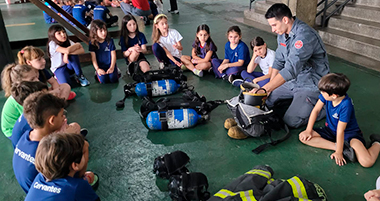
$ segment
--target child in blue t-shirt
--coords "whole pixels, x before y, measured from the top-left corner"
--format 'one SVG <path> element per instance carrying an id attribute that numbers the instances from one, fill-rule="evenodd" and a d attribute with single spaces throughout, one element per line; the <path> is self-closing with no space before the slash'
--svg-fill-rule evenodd
<path id="1" fill-rule="evenodd" d="M 217 48 L 210 36 L 210 30 L 207 24 L 202 24 L 197 27 L 196 36 L 195 40 L 192 46 L 192 56 L 181 56 L 181 60 L 187 68 L 193 72 L 196 76 L 203 77 L 203 70 L 208 71 L 212 68 L 218 68 L 221 62 L 218 58 L 217 53 L 216 55 Z"/>
<path id="2" fill-rule="evenodd" d="M 91 172 L 85 172 L 87 168 L 89 152 L 89 144 L 81 135 L 65 133 L 54 133 L 42 139 L 36 153 L 35 162 L 37 170 L 40 172 L 36 177 L 25 199 L 27 201 L 49 200 L 62 201 L 74 201 L 78 200 L 85 201 L 93 201 L 100 200 L 99 198 L 90 185 L 88 181 L 92 182 L 98 183 L 98 177 Z M 87 182 L 82 177 L 88 178 Z"/>
<path id="3" fill-rule="evenodd" d="M 241 42 L 242 34 L 240 28 L 237 26 L 233 26 L 228 29 L 227 34 L 228 41 L 225 46 L 225 57 L 221 65 L 217 68 L 213 68 L 215 75 L 220 78 L 227 80 L 232 83 L 236 76 L 238 76 L 242 70 L 245 70 L 250 61 L 250 58 L 248 46 L 242 41 Z"/>
<path id="4" fill-rule="evenodd" d="M 43 14 L 46 24 L 48 24 L 57 23 L 57 21 L 49 15 L 44 11 L 43 10 Z M 59 12 L 50 5 L 49 4 L 48 2 L 43 3 L 49 8 L 56 13 L 57 13 Z M 58 1 L 56 0 L 52 0 L 52 2 L 55 2 L 53 3 L 58 4 Z"/>
<path id="5" fill-rule="evenodd" d="M 351 100 L 346 93 L 350 85 L 350 81 L 345 75 L 338 73 L 331 73 L 322 77 L 318 84 L 318 87 L 321 92 L 319 99 L 310 115 L 308 124 L 306 130 L 299 134 L 299 138 L 301 142 L 307 145 L 319 148 L 327 149 L 335 151 L 330 157 L 335 160 L 336 164 L 340 166 L 346 164 L 346 159 L 347 159 L 353 162 L 357 160 L 364 167 L 370 167 L 376 162 L 380 149 L 380 135 L 374 134 L 370 136 L 371 142 L 371 146 L 367 151 L 365 140 L 356 120 L 353 104 Z M 326 113 L 326 126 L 319 128 L 313 128 L 315 122 L 320 112 L 325 107 Z"/>
<path id="6" fill-rule="evenodd" d="M 147 41 L 145 35 L 139 31 L 138 25 L 136 19 L 130 14 L 123 16 L 122 25 L 119 44 L 125 58 L 127 65 L 133 62 L 139 62 L 139 65 L 142 72 L 146 72 L 150 70 L 150 66 L 149 63 L 143 54 L 147 53 L 147 49 L 146 47 Z"/>
<path id="7" fill-rule="evenodd" d="M 91 22 L 90 36 L 91 40 L 89 44 L 89 50 L 91 53 L 92 62 L 94 67 L 96 71 L 97 78 L 100 83 L 114 83 L 118 82 L 119 77 L 118 76 L 118 70 L 116 64 L 116 52 L 114 43 L 113 39 L 108 36 L 107 30 L 105 22 L 99 20 L 95 20 Z"/>
<path id="8" fill-rule="evenodd" d="M 24 102 L 24 115 L 32 130 L 27 130 L 19 140 L 15 148 L 13 159 L 13 169 L 16 178 L 23 190 L 27 193 L 34 179 L 38 172 L 35 168 L 34 161 L 34 156 L 40 140 L 44 137 L 60 129 L 63 125 L 66 117 L 63 113 L 65 105 L 64 99 L 59 98 L 49 93 L 37 92 L 28 96 Z"/>
<path id="9" fill-rule="evenodd" d="M 111 14 L 109 10 L 104 4 L 103 0 L 99 0 L 100 4 L 94 8 L 93 17 L 94 20 L 101 20 L 106 23 L 106 27 L 111 27 L 112 24 L 117 22 L 118 20 L 118 16 L 114 15 Z M 109 15 L 109 18 L 106 16 Z"/>
<path id="10" fill-rule="evenodd" d="M 77 0 L 75 1 L 76 5 L 73 7 L 72 14 L 75 19 L 82 24 L 87 27 L 91 22 L 92 20 L 92 16 L 91 18 L 90 13 L 91 9 L 84 5 L 84 1 L 82 0 Z"/>
<path id="11" fill-rule="evenodd" d="M 63 5 L 60 7 L 69 14 L 72 15 L 73 13 L 72 14 L 73 10 L 73 1 L 71 0 L 63 0 L 62 3 L 63 1 Z M 60 16 L 72 25 L 75 26 L 74 24 L 63 15 Z"/>
<path id="12" fill-rule="evenodd" d="M 80 134 L 80 126 L 76 123 L 69 124 L 68 126 L 64 108 L 66 104 L 65 100 L 57 97 L 49 93 L 43 92 L 37 92 L 28 96 L 25 100 L 23 105 L 24 107 L 24 112 L 23 114 L 31 128 L 31 130 L 26 130 L 19 140 L 14 150 L 13 163 L 13 169 L 16 178 L 23 190 L 27 193 L 34 179 L 38 172 L 36 171 L 34 163 L 36 150 L 41 139 L 49 134 L 60 131 L 72 133 Z"/>
<path id="13" fill-rule="evenodd" d="M 23 105 L 25 99 L 31 94 L 35 92 L 42 91 L 48 91 L 48 87 L 45 83 L 38 81 L 21 81 L 23 82 L 18 82 L 14 84 L 13 84 L 11 92 L 12 96 L 18 104 Z M 12 132 L 12 134 L 9 138 L 11 139 L 13 146 L 14 147 L 15 147 L 21 137 L 27 130 L 31 130 L 31 128 L 27 122 L 23 114 L 21 114 L 21 115 L 18 119 L 14 125 Z"/>

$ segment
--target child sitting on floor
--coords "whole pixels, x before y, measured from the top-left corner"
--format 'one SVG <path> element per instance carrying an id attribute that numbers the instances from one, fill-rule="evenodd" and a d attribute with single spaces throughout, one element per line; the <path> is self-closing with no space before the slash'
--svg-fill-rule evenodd
<path id="1" fill-rule="evenodd" d="M 353 104 L 351 99 L 346 93 L 350 85 L 350 81 L 345 75 L 338 73 L 331 73 L 322 77 L 318 84 L 318 87 L 321 92 L 319 99 L 310 115 L 306 130 L 299 134 L 299 138 L 301 142 L 307 145 L 319 148 L 332 150 L 335 151 L 330 157 L 335 160 L 336 164 L 340 166 L 346 164 L 346 160 L 344 157 L 353 162 L 357 160 L 364 167 L 371 167 L 376 161 L 380 151 L 380 135 L 373 134 L 370 136 L 371 146 L 367 151 L 365 140 L 356 120 Z M 315 122 L 324 105 L 325 106 L 326 114 L 326 126 L 319 128 L 313 128 Z"/>
<path id="2" fill-rule="evenodd" d="M 100 199 L 89 184 L 89 182 L 81 178 L 84 177 L 95 181 L 92 182 L 98 182 L 98 177 L 91 172 L 84 172 L 86 171 L 89 158 L 89 144 L 81 135 L 66 133 L 54 133 L 42 139 L 38 147 L 35 158 L 36 169 L 40 172 L 36 177 L 25 199 L 26 201 L 49 200 L 62 200 L 69 201 L 82 200 L 95 201 Z"/>
<path id="3" fill-rule="evenodd" d="M 114 22 L 115 24 L 118 20 L 118 16 L 116 15 L 112 15 L 108 8 L 106 7 L 104 2 L 103 0 L 99 0 L 99 5 L 94 8 L 93 17 L 94 20 L 101 20 L 106 23 L 106 27 L 111 27 Z M 109 17 L 106 16 L 108 15 Z"/>
<path id="4" fill-rule="evenodd" d="M 75 0 L 75 4 L 76 3 L 72 10 L 73 16 L 78 22 L 87 27 L 90 24 L 92 20 L 91 11 L 88 7 L 84 5 L 84 0 Z"/>
<path id="5" fill-rule="evenodd" d="M 246 69 L 247 65 L 249 64 L 250 58 L 248 46 L 241 40 L 242 36 L 241 29 L 237 26 L 233 26 L 228 29 L 227 34 L 228 41 L 225 46 L 225 57 L 221 65 L 217 68 L 213 68 L 214 74 L 215 72 L 216 77 L 223 78 L 224 80 L 228 80 L 231 84 L 236 77 L 236 76 L 240 76 L 240 72 Z"/>
<path id="6" fill-rule="evenodd" d="M 13 169 L 16 178 L 23 190 L 27 193 L 34 179 L 38 172 L 35 168 L 34 161 L 34 156 L 40 140 L 51 133 L 59 131 L 63 129 L 66 132 L 80 134 L 80 128 L 78 124 L 67 126 L 67 121 L 64 109 L 65 105 L 65 100 L 57 97 L 49 93 L 43 92 L 37 92 L 28 96 L 25 100 L 23 105 L 24 107 L 24 115 L 32 130 L 28 130 L 22 135 L 17 144 L 14 151 L 13 162 Z"/>
<path id="7" fill-rule="evenodd" d="M 97 78 L 101 84 L 108 83 L 114 83 L 118 82 L 119 77 L 118 76 L 118 70 L 116 64 L 116 50 L 113 39 L 109 37 L 106 26 L 105 22 L 99 20 L 95 20 L 91 22 L 90 36 L 89 51 L 91 52 L 91 56 L 93 65 L 96 71 Z"/>
<path id="8" fill-rule="evenodd" d="M 272 67 L 275 57 L 275 51 L 269 49 L 264 41 L 261 37 L 257 37 L 252 40 L 250 44 L 253 52 L 253 55 L 251 60 L 247 67 L 247 70 L 243 70 L 241 73 L 241 77 L 244 79 L 235 79 L 232 84 L 235 86 L 239 86 L 246 79 L 253 82 L 258 84 L 261 87 L 268 83 L 271 77 L 272 71 Z M 263 72 L 258 72 L 254 71 L 258 64 Z"/>

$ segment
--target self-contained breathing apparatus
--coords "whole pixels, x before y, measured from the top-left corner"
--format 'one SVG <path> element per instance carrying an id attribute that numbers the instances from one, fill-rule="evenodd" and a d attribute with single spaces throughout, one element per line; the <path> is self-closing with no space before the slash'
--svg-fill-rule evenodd
<path id="1" fill-rule="evenodd" d="M 116 103 L 116 108 L 123 108 L 125 100 L 130 96 L 135 95 L 135 94 L 140 97 L 150 96 L 148 97 L 157 96 L 161 96 L 173 94 L 184 89 L 188 88 L 187 83 L 186 85 L 187 77 L 183 73 L 181 69 L 176 66 L 171 65 L 159 70 L 153 70 L 143 73 L 140 69 L 139 62 L 133 62 L 128 66 L 128 70 L 127 72 L 132 78 L 135 82 L 124 85 L 124 98 Z"/>
<path id="2" fill-rule="evenodd" d="M 252 83 L 244 82 L 241 86 L 241 91 L 239 95 L 227 101 L 227 106 L 230 110 L 236 122 L 238 127 L 243 131 L 245 135 L 255 137 L 259 137 L 265 134 L 269 136 L 271 143 L 266 143 L 252 150 L 254 153 L 258 154 L 270 145 L 274 146 L 290 137 L 289 129 L 286 125 L 281 119 L 277 117 L 273 111 L 268 109 L 265 103 L 267 96 L 265 89 L 261 88 L 257 85 Z M 286 135 L 281 138 L 277 140 L 272 140 L 272 130 L 279 130 L 282 128 L 286 131 Z M 253 93 L 249 92 L 256 87 L 257 91 Z M 264 93 L 257 93 L 263 89 Z"/>
<path id="3" fill-rule="evenodd" d="M 210 112 L 224 102 L 220 100 L 210 101 L 206 101 L 206 98 L 203 96 L 199 96 L 195 91 L 191 90 L 184 90 L 182 97 L 165 97 L 155 101 L 148 97 L 143 97 L 143 102 L 140 108 L 140 115 L 142 118 L 146 118 L 146 123 L 148 128 L 152 130 L 165 130 L 187 128 L 197 125 L 199 123 L 209 120 L 210 116 Z"/>
<path id="4" fill-rule="evenodd" d="M 157 176 L 162 178 L 169 179 L 168 188 L 170 197 L 174 200 L 179 201 L 206 201 L 210 197 L 210 193 L 207 191 L 208 187 L 208 182 L 207 178 L 203 173 L 197 172 L 191 172 L 185 167 L 190 159 L 187 154 L 181 151 L 175 151 L 156 158 L 153 165 L 153 173 Z"/>

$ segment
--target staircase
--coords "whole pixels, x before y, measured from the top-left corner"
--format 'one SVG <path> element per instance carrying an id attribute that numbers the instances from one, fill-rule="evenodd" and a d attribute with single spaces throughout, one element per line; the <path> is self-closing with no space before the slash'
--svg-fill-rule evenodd
<path id="1" fill-rule="evenodd" d="M 380 0 L 357 0 L 355 4 L 346 5 L 339 16 L 332 16 L 329 20 L 327 28 L 316 28 L 325 44 L 328 53 L 332 55 L 362 66 L 369 68 L 380 72 Z M 257 1 L 251 11 L 247 10 L 244 12 L 247 24 L 251 21 L 254 21 L 250 24 L 259 24 L 259 26 L 253 25 L 256 27 L 270 32 L 271 29 L 264 16 L 267 9 L 273 4 L 282 1 L 270 0 L 265 1 Z"/>

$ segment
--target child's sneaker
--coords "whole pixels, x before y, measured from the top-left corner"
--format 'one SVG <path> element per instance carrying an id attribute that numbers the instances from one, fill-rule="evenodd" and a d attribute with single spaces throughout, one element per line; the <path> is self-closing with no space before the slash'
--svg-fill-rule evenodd
<path id="1" fill-rule="evenodd" d="M 84 87 L 85 86 L 87 86 L 91 83 L 83 76 L 85 75 L 82 75 L 78 77 L 78 81 L 80 84 L 80 85 Z"/>
<path id="2" fill-rule="evenodd" d="M 232 81 L 232 85 L 237 86 L 235 87 L 240 87 L 240 85 L 245 81 L 241 79 L 236 79 Z"/>
<path id="3" fill-rule="evenodd" d="M 94 190 L 96 190 L 98 188 L 99 184 L 99 176 L 97 174 L 90 171 L 87 171 L 84 175 L 84 179 L 87 180 L 93 189 Z"/>
<path id="4" fill-rule="evenodd" d="M 370 137 L 371 145 L 374 143 L 380 143 L 380 135 L 378 134 L 371 134 Z"/>
<path id="5" fill-rule="evenodd" d="M 165 65 L 163 62 L 159 62 L 159 69 L 164 69 Z"/>
<path id="6" fill-rule="evenodd" d="M 200 70 L 194 68 L 193 73 L 198 76 L 201 77 L 203 77 L 203 72 L 204 71 Z"/>
<path id="7" fill-rule="evenodd" d="M 232 84 L 235 79 L 235 76 L 232 74 L 228 76 L 228 81 Z"/>
<path id="8" fill-rule="evenodd" d="M 86 128 L 83 128 L 80 130 L 80 134 L 84 137 L 86 137 L 87 133 L 88 135 L 88 130 Z"/>
<path id="9" fill-rule="evenodd" d="M 71 90 L 67 99 L 68 100 L 72 100 L 76 97 L 76 93 L 72 91 Z"/>
<path id="10" fill-rule="evenodd" d="M 357 161 L 355 152 L 353 148 L 349 145 L 349 143 L 345 141 L 344 144 L 343 150 L 343 154 L 344 158 L 345 158 L 350 161 L 352 162 L 356 162 Z"/>

